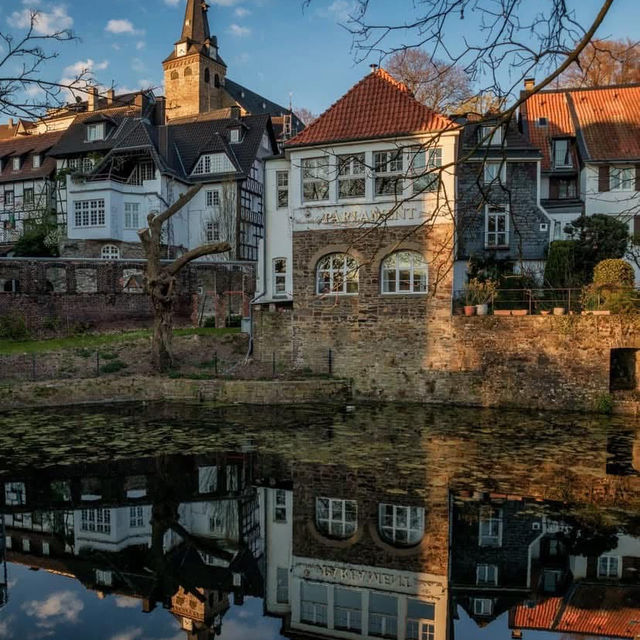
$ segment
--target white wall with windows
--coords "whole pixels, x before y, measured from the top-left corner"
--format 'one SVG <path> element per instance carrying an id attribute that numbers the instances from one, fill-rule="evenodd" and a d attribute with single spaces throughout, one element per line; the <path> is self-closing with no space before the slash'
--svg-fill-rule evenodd
<path id="1" fill-rule="evenodd" d="M 115 508 L 93 505 L 88 501 L 82 509 L 73 510 L 73 523 L 75 544 L 74 551 L 77 555 L 84 549 L 111 551 L 119 551 L 133 545 L 151 545 L 151 525 L 152 505 L 134 505 Z"/>

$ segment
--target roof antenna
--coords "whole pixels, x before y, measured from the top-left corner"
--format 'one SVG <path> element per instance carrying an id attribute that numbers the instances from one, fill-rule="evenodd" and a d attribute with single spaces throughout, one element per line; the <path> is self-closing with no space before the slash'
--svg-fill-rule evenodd
<path id="1" fill-rule="evenodd" d="M 379 69 L 379 65 L 375 63 L 371 63 L 373 64 L 370 64 L 371 72 L 372 74 L 377 72 L 376 71 Z"/>

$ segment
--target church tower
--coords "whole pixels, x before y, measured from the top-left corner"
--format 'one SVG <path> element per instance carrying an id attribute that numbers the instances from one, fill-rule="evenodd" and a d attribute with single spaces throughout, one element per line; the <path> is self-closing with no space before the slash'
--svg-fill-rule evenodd
<path id="1" fill-rule="evenodd" d="M 193 116 L 236 104 L 224 89 L 227 68 L 218 51 L 217 38 L 210 35 L 208 16 L 208 6 L 204 0 L 187 0 L 184 22 L 180 40 L 175 43 L 173 52 L 163 63 L 166 98 L 166 116 L 168 121 L 177 118 Z"/>

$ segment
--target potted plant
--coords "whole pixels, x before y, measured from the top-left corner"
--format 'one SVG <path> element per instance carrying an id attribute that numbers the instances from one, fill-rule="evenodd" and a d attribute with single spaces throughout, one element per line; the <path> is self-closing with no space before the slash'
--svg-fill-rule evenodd
<path id="1" fill-rule="evenodd" d="M 487 315 L 488 311 L 488 304 L 496 294 L 497 288 L 496 282 L 489 279 L 481 282 L 478 278 L 471 278 L 467 283 L 465 287 L 465 298 L 466 302 L 465 311 L 465 315 L 473 315 L 475 311 L 479 315 Z"/>

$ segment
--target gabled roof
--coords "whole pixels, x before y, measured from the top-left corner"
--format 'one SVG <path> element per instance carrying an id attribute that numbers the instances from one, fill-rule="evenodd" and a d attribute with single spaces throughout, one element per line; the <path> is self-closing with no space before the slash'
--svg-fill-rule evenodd
<path id="1" fill-rule="evenodd" d="M 456 126 L 449 118 L 437 114 L 416 100 L 405 85 L 395 80 L 383 69 L 377 69 L 359 82 L 316 120 L 286 144 L 287 147 L 298 147 L 361 140 L 396 137 L 420 133 L 443 131 Z"/>
<path id="2" fill-rule="evenodd" d="M 58 131 L 42 134 L 35 134 L 17 137 L 6 140 L 0 140 L 0 159 L 4 159 L 0 173 L 0 183 L 16 182 L 41 178 L 52 174 L 57 166 L 55 160 L 45 155 L 60 139 L 64 132 Z M 14 171 L 11 162 L 7 158 L 25 156 L 19 171 Z M 41 166 L 34 169 L 32 160 L 33 154 L 41 154 Z"/>
<path id="3" fill-rule="evenodd" d="M 504 125 L 504 145 L 486 146 L 478 145 L 481 135 L 480 127 L 485 126 L 494 126 L 490 119 L 483 119 L 476 123 L 470 118 L 456 118 L 456 122 L 462 126 L 460 147 L 459 152 L 461 156 L 466 156 L 473 150 L 471 157 L 486 159 L 507 157 L 528 158 L 540 158 L 540 152 L 518 129 L 516 121 L 512 119 Z"/>
<path id="4" fill-rule="evenodd" d="M 583 161 L 635 161 L 640 159 L 640 85 L 598 87 L 583 89 L 570 89 L 538 92 L 528 97 L 521 109 L 523 131 L 531 143 L 539 148 L 543 154 L 542 168 L 548 171 L 551 167 L 551 143 L 554 138 L 576 137 Z M 540 118 L 546 118 L 546 124 L 540 124 Z"/>

